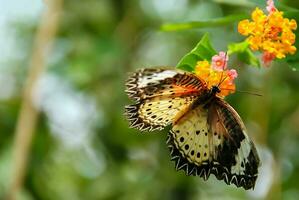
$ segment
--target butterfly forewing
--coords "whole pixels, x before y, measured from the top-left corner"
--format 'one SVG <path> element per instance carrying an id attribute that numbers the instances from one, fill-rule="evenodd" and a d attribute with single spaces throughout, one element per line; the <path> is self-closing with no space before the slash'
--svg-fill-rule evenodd
<path id="1" fill-rule="evenodd" d="M 173 70 L 165 68 L 159 69 L 142 69 L 131 75 L 127 82 L 127 92 L 129 96 L 137 101 L 137 103 L 126 107 L 126 114 L 131 126 L 143 130 L 147 130 L 149 131 L 163 128 L 172 123 L 177 113 L 187 110 L 192 103 L 196 98 L 204 85 L 202 81 L 190 73 L 177 70 Z"/>
<path id="2" fill-rule="evenodd" d="M 197 94 L 204 85 L 204 82 L 194 75 L 190 73 L 165 67 L 161 68 L 151 68 L 141 69 L 131 75 L 126 82 L 126 91 L 129 97 L 137 101 L 154 97 L 159 96 L 166 96 L 170 97 L 177 96 L 190 96 L 194 94 Z"/>
<path id="3" fill-rule="evenodd" d="M 168 125 L 170 125 L 174 119 L 177 113 L 189 107 L 196 97 L 195 96 L 181 97 L 166 97 L 160 96 L 149 99 L 143 100 L 139 103 L 132 105 L 126 107 L 126 114 L 131 126 L 138 128 L 140 130 L 146 130 L 150 131 L 152 130 L 161 129 Z"/>

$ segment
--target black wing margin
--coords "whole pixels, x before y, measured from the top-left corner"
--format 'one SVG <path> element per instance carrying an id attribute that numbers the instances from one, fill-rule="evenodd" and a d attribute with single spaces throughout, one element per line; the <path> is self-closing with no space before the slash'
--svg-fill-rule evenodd
<path id="1" fill-rule="evenodd" d="M 220 122 L 224 128 L 224 138 L 223 143 L 218 148 L 217 161 L 219 164 L 219 171 L 223 171 L 222 173 L 226 171 L 226 176 L 230 183 L 234 183 L 236 186 L 241 187 L 248 189 L 254 188 L 255 184 L 258 174 L 258 168 L 260 164 L 260 160 L 256 149 L 253 143 L 247 134 L 246 129 L 240 117 L 236 111 L 227 103 L 223 100 L 217 98 L 214 104 L 210 106 L 208 117 L 208 121 L 210 125 L 212 133 L 215 129 L 214 117 Z M 222 178 L 221 172 L 217 174 L 215 174 L 218 179 Z"/>
<path id="2" fill-rule="evenodd" d="M 211 141 L 210 150 L 214 154 L 207 161 L 203 162 L 199 165 L 198 163 L 189 160 L 181 153 L 177 147 L 174 135 L 172 132 L 168 136 L 167 142 L 171 155 L 171 160 L 175 161 L 176 170 L 184 170 L 187 175 L 194 175 L 199 176 L 206 180 L 209 178 L 210 174 L 214 174 L 218 180 L 224 180 L 226 184 L 234 184 L 238 187 L 242 187 L 247 190 L 249 189 L 253 189 L 258 175 L 258 169 L 260 162 L 255 146 L 248 136 L 244 125 L 241 119 L 235 110 L 230 105 L 220 98 L 215 98 L 215 99 L 208 108 L 208 114 L 207 121 L 209 128 L 209 133 L 208 135 Z M 220 140 L 221 142 L 212 141 L 215 135 L 220 135 L 222 139 Z"/>

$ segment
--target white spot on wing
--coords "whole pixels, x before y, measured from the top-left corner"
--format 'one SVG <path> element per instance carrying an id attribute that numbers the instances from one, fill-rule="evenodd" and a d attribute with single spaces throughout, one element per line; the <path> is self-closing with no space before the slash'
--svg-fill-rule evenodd
<path id="1" fill-rule="evenodd" d="M 245 135 L 245 139 L 243 140 L 242 141 L 239 149 L 237 155 L 235 155 L 236 163 L 235 165 L 231 167 L 231 173 L 234 174 L 243 175 L 245 170 L 245 164 L 250 153 L 251 149 L 250 141 L 246 135 L 246 133 L 244 133 Z M 242 161 L 244 166 L 243 168 L 241 165 Z"/>
<path id="2" fill-rule="evenodd" d="M 158 73 L 154 73 L 148 76 L 144 76 L 139 79 L 137 84 L 140 88 L 145 87 L 149 84 L 147 83 L 158 83 L 158 82 L 167 78 L 171 78 L 175 76 L 175 75 L 179 73 L 176 71 L 170 70 L 166 70 Z"/>
<path id="3" fill-rule="evenodd" d="M 248 192 L 251 195 L 252 199 L 266 199 L 267 195 L 268 195 L 274 180 L 275 174 L 277 171 L 275 170 L 279 170 L 277 166 L 277 164 L 274 160 L 273 153 L 268 148 L 261 146 L 262 147 L 257 146 L 263 163 L 260 169 L 259 175 L 256 182 L 255 189 Z"/>

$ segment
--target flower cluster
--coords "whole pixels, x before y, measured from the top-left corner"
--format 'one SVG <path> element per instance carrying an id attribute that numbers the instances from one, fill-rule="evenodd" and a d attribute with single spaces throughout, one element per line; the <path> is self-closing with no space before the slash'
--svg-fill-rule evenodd
<path id="1" fill-rule="evenodd" d="M 218 95 L 218 96 L 223 97 L 227 96 L 228 94 L 236 92 L 235 91 L 236 86 L 235 88 L 234 80 L 237 76 L 238 75 L 236 71 L 237 70 L 231 69 L 229 70 L 225 68 L 227 68 L 227 64 L 228 58 L 227 54 L 223 52 L 219 52 L 219 54 L 212 57 L 212 61 L 211 63 L 206 60 L 200 61 L 198 61 L 196 66 L 195 69 L 195 74 L 206 82 L 209 89 L 213 86 L 218 85 L 221 91 Z"/>
<path id="2" fill-rule="evenodd" d="M 238 32 L 244 36 L 248 36 L 247 40 L 252 50 L 260 50 L 264 52 L 263 59 L 264 63 L 270 62 L 275 58 L 285 58 L 286 54 L 294 54 L 296 50 L 296 47 L 292 45 L 295 43 L 295 35 L 293 32 L 297 27 L 296 21 L 293 19 L 289 20 L 289 19 L 283 17 L 283 12 L 279 11 L 275 8 L 273 0 L 267 0 L 267 7 L 268 15 L 265 15 L 261 9 L 257 8 L 251 13 L 252 21 L 249 21 L 248 19 L 240 21 L 238 25 Z"/>

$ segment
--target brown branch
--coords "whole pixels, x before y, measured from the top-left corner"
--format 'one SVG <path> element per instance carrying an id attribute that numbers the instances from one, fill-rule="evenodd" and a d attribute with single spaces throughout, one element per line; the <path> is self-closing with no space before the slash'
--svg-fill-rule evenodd
<path id="1" fill-rule="evenodd" d="M 46 68 L 46 57 L 51 51 L 52 44 L 55 38 L 56 31 L 58 26 L 59 14 L 60 14 L 63 0 L 49 0 L 45 1 L 47 5 L 45 11 L 42 16 L 36 35 L 31 60 L 29 66 L 28 76 L 25 84 L 22 102 L 18 120 L 16 126 L 15 138 L 13 151 L 13 161 L 12 178 L 8 190 L 8 194 L 6 199 L 15 200 L 22 187 L 26 173 L 26 168 L 30 153 L 30 149 L 38 118 L 38 110 L 34 106 L 32 100 L 33 92 L 37 82 Z"/>

